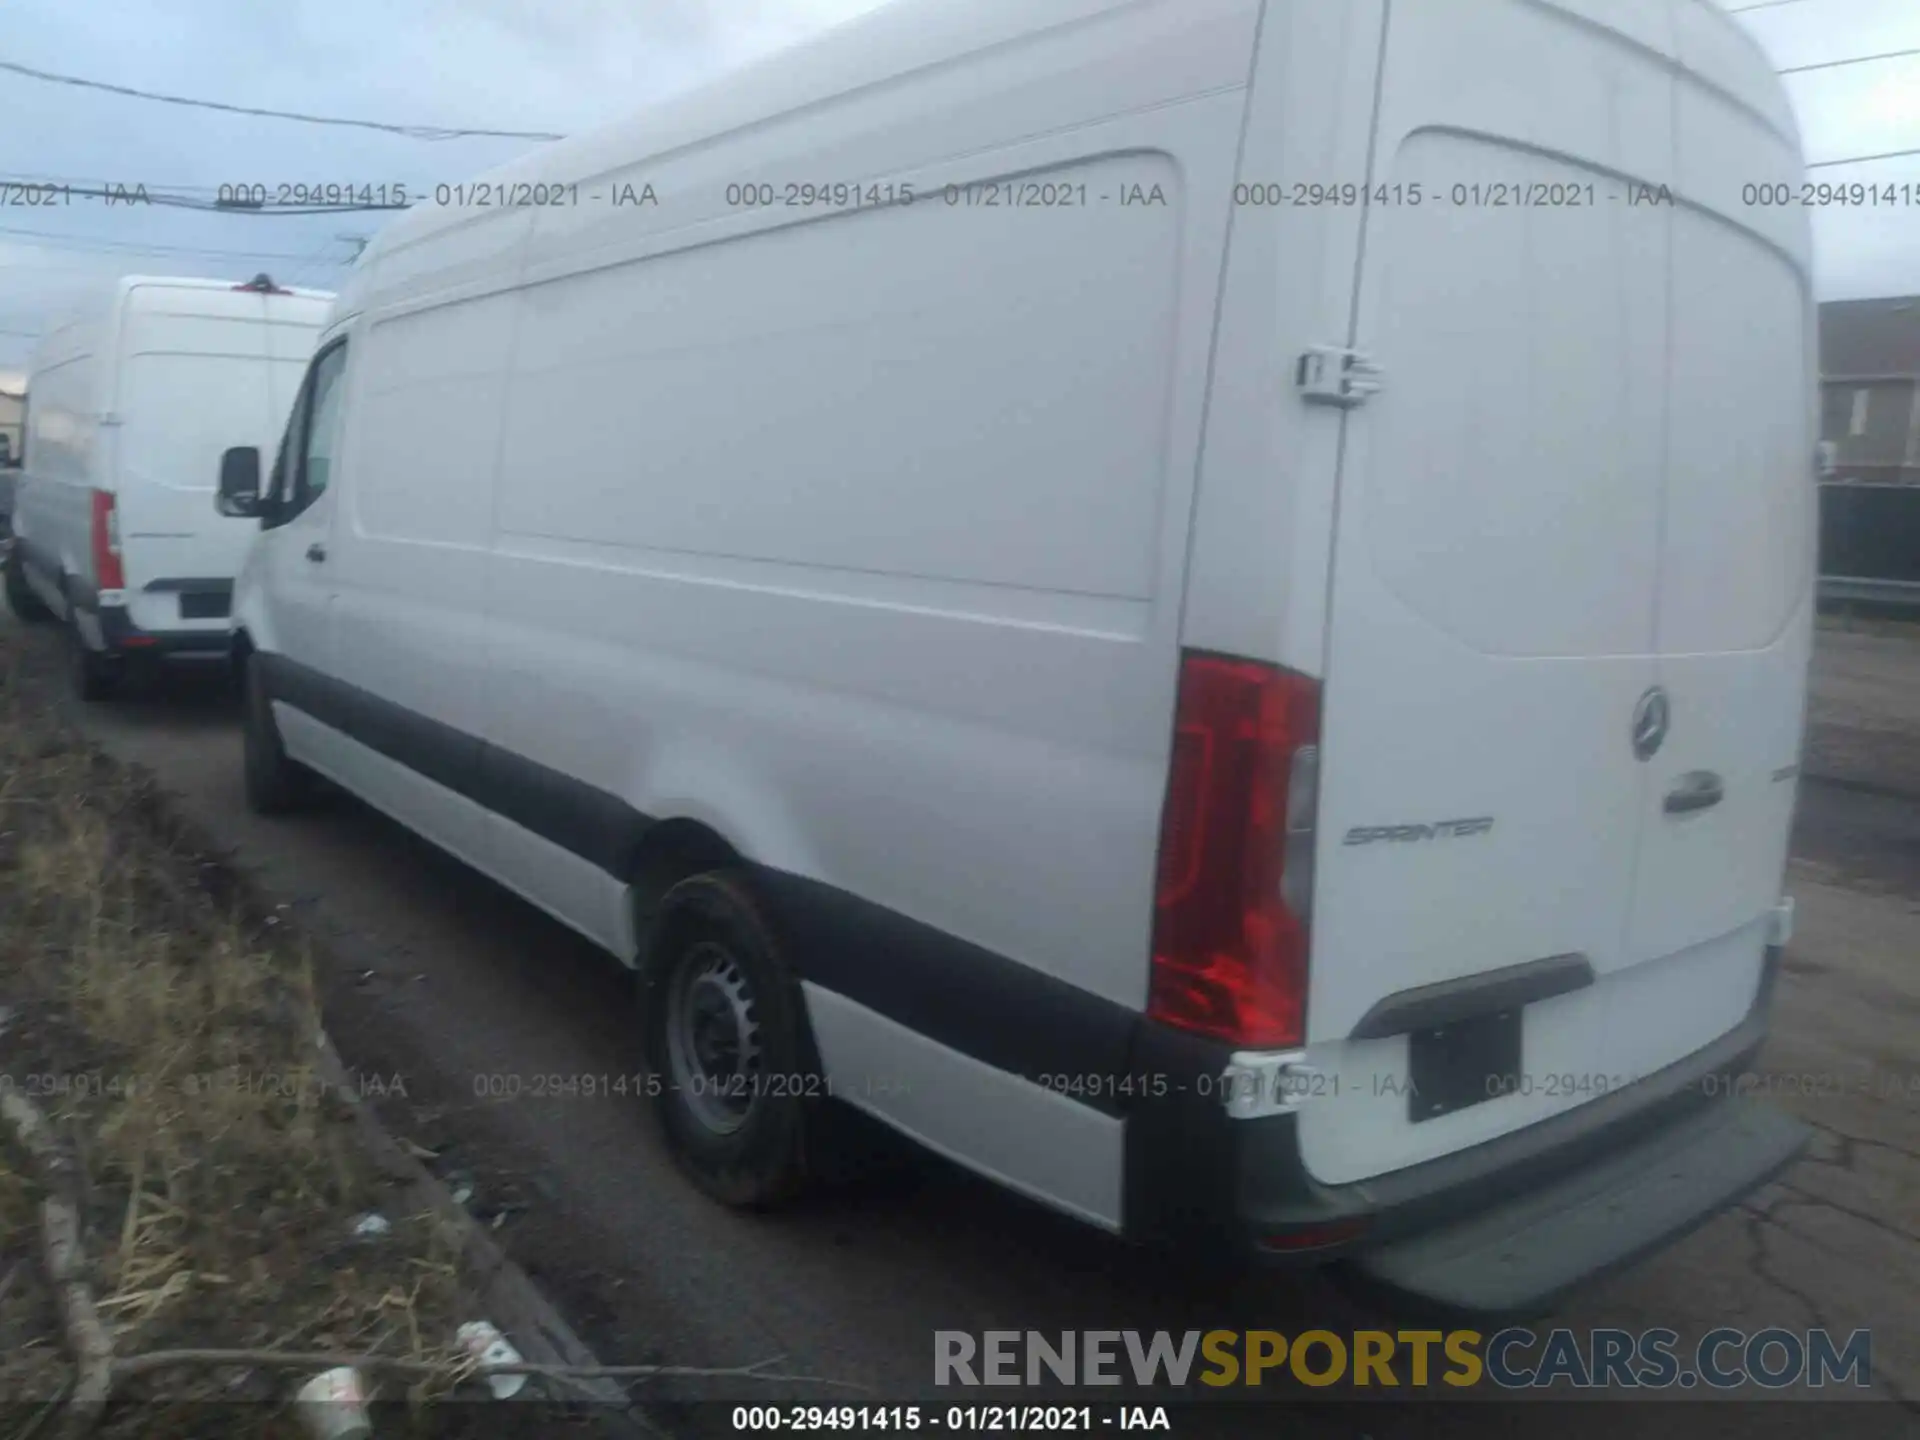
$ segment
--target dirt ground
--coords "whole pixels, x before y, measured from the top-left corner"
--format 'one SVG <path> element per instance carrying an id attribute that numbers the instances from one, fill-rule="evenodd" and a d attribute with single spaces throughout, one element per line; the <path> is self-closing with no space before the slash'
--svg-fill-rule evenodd
<path id="1" fill-rule="evenodd" d="M 0 1148 L 0 1429 L 41 1423 L 73 1392 L 72 1306 L 60 1307 L 42 1264 L 48 1194 L 70 1202 L 83 1232 L 76 1268 L 101 1338 L 120 1365 L 183 1349 L 331 1352 L 458 1368 L 454 1329 L 473 1314 L 461 1271 L 458 1227 L 445 1215 L 413 1208 L 363 1152 L 347 1099 L 313 1064 L 320 1014 L 305 945 L 174 812 L 159 787 L 91 744 L 54 701 L 61 674 L 0 632 L 0 1095 L 9 1119 Z M 289 1370 L 261 1361 L 170 1365 L 119 1378 L 97 1433 L 103 1436 L 296 1436 L 304 1433 L 281 1402 L 321 1366 Z M 385 1434 L 455 1435 L 484 1403 L 421 1408 L 454 1392 L 452 1378 L 368 1373 L 370 1393 L 402 1410 Z M 20 1137 L 24 1123 L 43 1124 L 71 1169 L 70 1185 Z"/>
<path id="2" fill-rule="evenodd" d="M 1855 620 L 1847 628 L 1834 621 L 1821 629 L 1815 664 L 1815 682 L 1809 705 L 1810 730 L 1806 766 L 1811 773 L 1875 792 L 1920 797 L 1920 665 L 1908 664 L 1920 626 Z"/>
<path id="3" fill-rule="evenodd" d="M 779 1218 L 745 1219 L 701 1200 L 674 1172 L 635 1099 L 534 1096 L 537 1077 L 631 1073 L 638 1059 L 626 977 L 577 937 L 359 804 L 344 799 L 293 821 L 263 821 L 243 806 L 233 713 L 218 688 L 182 679 L 155 698 L 90 709 L 83 722 L 112 752 L 145 763 L 335 956 L 318 977 L 329 1030 L 361 1069 L 405 1076 L 407 1093 L 378 1102 L 389 1123 L 474 1187 L 473 1205 L 607 1360 L 736 1365 L 781 1354 L 788 1369 L 865 1385 L 892 1400 L 952 1398 L 930 1388 L 933 1330 L 1335 1328 L 1376 1323 L 1316 1279 L 1206 1273 L 1127 1249 L 935 1160 L 910 1160 Z M 1758 1085 L 1819 1129 L 1813 1152 L 1778 1183 L 1647 1262 L 1577 1298 L 1554 1324 L 1672 1328 L 1691 1338 L 1715 1326 L 1872 1329 L 1876 1405 L 1862 1411 L 1900 1428 L 1920 1425 L 1920 814 L 1920 642 L 1909 629 L 1877 634 L 1823 629 L 1790 888 L 1800 908 Z M 1625 1422 L 1640 1432 L 1735 1437 L 1828 1433 L 1832 1411 L 1743 1396 L 1641 1409 L 1635 1422 L 1610 1405 L 1557 1404 L 1550 1421 L 1525 1405 L 1451 1407 L 1476 1434 L 1614 1435 Z M 1290 1435 L 1383 1434 L 1367 1406 L 1334 1403 L 1287 1411 Z M 664 1389 L 660 1414 L 698 1432 L 729 1427 L 678 1402 L 733 1390 Z M 1243 1433 L 1273 1434 L 1274 1413 L 1248 1408 Z M 1677 1408 L 1676 1430 L 1654 1423 Z"/>

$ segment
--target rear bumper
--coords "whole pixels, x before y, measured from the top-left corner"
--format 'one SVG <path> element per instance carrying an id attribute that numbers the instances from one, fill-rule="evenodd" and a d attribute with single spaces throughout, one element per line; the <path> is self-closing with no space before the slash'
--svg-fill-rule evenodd
<path id="1" fill-rule="evenodd" d="M 231 654 L 231 627 L 227 622 L 196 628 L 139 625 L 127 603 L 130 597 L 146 602 L 149 618 L 155 613 L 150 601 L 168 595 L 210 597 L 219 607 L 213 614 L 224 617 L 231 609 L 231 579 L 161 579 L 147 583 L 141 591 L 101 591 L 80 576 L 64 575 L 56 559 L 43 549 L 35 549 L 0 526 L 0 560 L 17 547 L 21 559 L 58 590 L 71 610 L 74 624 L 88 648 L 98 653 L 158 656 L 215 660 Z"/>
<path id="2" fill-rule="evenodd" d="M 187 630 L 149 630 L 135 624 L 126 606 L 93 604 L 89 606 L 83 598 L 75 598 L 76 623 L 89 648 L 108 654 L 143 655 L 201 660 L 222 660 L 230 655 L 231 637 L 227 629 Z"/>
<path id="3" fill-rule="evenodd" d="M 1355 1255 L 1346 1270 L 1360 1288 L 1381 1291 L 1390 1304 L 1416 1300 L 1425 1308 L 1494 1322 L 1531 1318 L 1594 1277 L 1619 1269 L 1680 1237 L 1784 1169 L 1806 1148 L 1809 1127 L 1769 1106 L 1738 1098 L 1723 1098 L 1645 1134 L 1545 1186 L 1518 1194 L 1485 1211 Z"/>
<path id="4" fill-rule="evenodd" d="M 1494 1318 L 1540 1314 L 1569 1289 L 1660 1247 L 1778 1173 L 1805 1146 L 1806 1127 L 1735 1098 L 1736 1077 L 1748 1069 L 1765 1035 L 1779 950 L 1770 948 L 1757 1002 L 1741 1024 L 1701 1051 L 1628 1087 L 1482 1145 L 1353 1184 L 1328 1187 L 1311 1178 L 1302 1164 L 1295 1113 L 1238 1121 L 1223 1113 L 1215 1086 L 1193 1085 L 1128 1116 L 1126 1232 L 1136 1238 L 1205 1248 L 1268 1263 L 1338 1261 L 1338 1273 L 1400 1305 Z M 1133 1068 L 1140 1072 L 1217 1076 L 1225 1063 L 1225 1047 L 1148 1024 L 1141 1029 Z"/>

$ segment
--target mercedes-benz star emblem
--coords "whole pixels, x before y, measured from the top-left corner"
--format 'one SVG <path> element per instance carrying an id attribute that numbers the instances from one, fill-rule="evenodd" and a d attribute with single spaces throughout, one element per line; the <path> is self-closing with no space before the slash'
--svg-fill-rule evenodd
<path id="1" fill-rule="evenodd" d="M 1669 695 L 1660 685 L 1651 686 L 1640 698 L 1633 713 L 1631 737 L 1634 755 L 1640 761 L 1648 760 L 1660 749 L 1669 727 L 1671 715 Z"/>

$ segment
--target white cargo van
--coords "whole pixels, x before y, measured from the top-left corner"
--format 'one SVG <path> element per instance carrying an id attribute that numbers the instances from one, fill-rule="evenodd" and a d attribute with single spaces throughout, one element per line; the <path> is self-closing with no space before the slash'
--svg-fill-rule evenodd
<path id="1" fill-rule="evenodd" d="M 256 454 L 227 456 L 223 503 L 264 519 L 236 598 L 251 795 L 274 810 L 326 775 L 635 964 L 661 1120 L 685 1169 L 728 1201 L 768 1203 L 806 1174 L 828 1093 L 1021 1193 L 1123 1235 L 1344 1263 L 1348 1274 L 1469 1312 L 1523 1311 L 1674 1236 L 1787 1164 L 1803 1127 L 1727 1092 L 1761 1038 L 1788 910 L 1781 898 L 1809 652 L 1814 495 L 1812 328 L 1805 213 L 1745 203 L 1801 169 L 1793 118 L 1763 55 L 1700 0 L 902 0 L 801 49 L 489 176 L 469 206 L 421 209 L 381 233 L 337 303 L 262 502 Z"/>
<path id="2" fill-rule="evenodd" d="M 332 294 L 285 289 L 263 274 L 244 284 L 191 278 L 123 277 L 104 288 L 43 337 L 31 360 L 25 470 L 19 476 L 5 583 L 9 603 L 23 619 L 62 619 L 69 627 L 76 687 L 88 699 L 101 699 L 116 687 L 130 663 L 169 658 L 222 658 L 227 654 L 232 582 L 253 528 L 217 514 L 211 501 L 218 457 L 231 445 L 263 442 L 283 426 Z"/>

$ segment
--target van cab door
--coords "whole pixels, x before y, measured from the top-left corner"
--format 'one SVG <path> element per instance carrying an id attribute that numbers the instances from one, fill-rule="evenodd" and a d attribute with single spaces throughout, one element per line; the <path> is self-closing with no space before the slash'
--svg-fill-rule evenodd
<path id="1" fill-rule="evenodd" d="M 1775 86 L 1760 57 L 1691 0 L 1427 0 L 1388 7 L 1371 181 L 1351 344 L 1379 367 L 1381 390 L 1345 415 L 1330 603 L 1308 1025 L 1311 1059 L 1331 1080 L 1300 1117 L 1303 1158 L 1320 1180 L 1349 1183 L 1477 1144 L 1583 1103 L 1691 1053 L 1737 1024 L 1756 998 L 1765 928 L 1784 856 L 1791 789 L 1769 778 L 1794 755 L 1805 652 L 1796 635 L 1803 585 L 1810 378 L 1804 367 L 1804 249 L 1746 234 L 1717 190 L 1726 176 L 1766 178 L 1798 153 L 1762 114 L 1704 101 L 1686 66 L 1713 64 L 1720 89 Z"/>
<path id="2" fill-rule="evenodd" d="M 290 416 L 268 483 L 269 509 L 257 542 L 261 600 L 267 620 L 262 643 L 291 661 L 325 675 L 336 674 L 333 637 L 334 582 L 329 557 L 337 508 L 330 481 L 340 436 L 347 342 L 343 337 L 321 347 L 310 364 Z"/>

